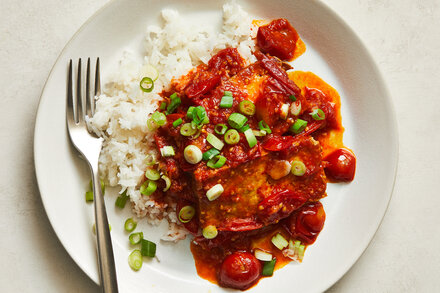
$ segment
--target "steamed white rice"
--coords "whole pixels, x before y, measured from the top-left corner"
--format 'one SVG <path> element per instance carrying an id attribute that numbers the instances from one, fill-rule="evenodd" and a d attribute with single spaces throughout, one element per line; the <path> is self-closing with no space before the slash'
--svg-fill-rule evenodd
<path id="1" fill-rule="evenodd" d="M 162 11 L 163 27 L 153 26 L 148 26 L 145 41 L 145 55 L 143 64 L 136 62 L 131 52 L 125 52 L 120 62 L 119 68 L 106 83 L 103 95 L 97 97 L 96 112 L 93 118 L 89 119 L 88 124 L 91 129 L 105 140 L 104 145 L 100 158 L 100 169 L 101 175 L 109 185 L 122 187 L 120 193 L 126 191 L 130 197 L 135 214 L 141 218 L 146 218 L 151 224 L 158 224 L 164 218 L 168 220 L 169 226 L 168 232 L 161 238 L 165 240 L 174 241 L 185 238 L 187 232 L 180 225 L 175 212 L 175 208 L 160 204 L 139 193 L 139 187 L 146 169 L 145 158 L 147 154 L 155 153 L 153 134 L 147 127 L 147 121 L 150 115 L 156 110 L 158 102 L 161 98 L 158 94 L 170 84 L 171 80 L 185 74 L 192 68 L 202 63 L 207 63 L 211 56 L 220 50 L 229 47 L 236 47 L 243 57 L 249 62 L 255 62 L 253 54 L 255 30 L 252 26 L 252 20 L 246 12 L 234 2 L 223 5 L 223 24 L 221 30 L 203 23 L 188 25 L 188 19 L 174 10 L 166 9 Z M 151 64 L 160 72 L 152 93 L 146 93 L 140 90 L 139 83 Z"/>

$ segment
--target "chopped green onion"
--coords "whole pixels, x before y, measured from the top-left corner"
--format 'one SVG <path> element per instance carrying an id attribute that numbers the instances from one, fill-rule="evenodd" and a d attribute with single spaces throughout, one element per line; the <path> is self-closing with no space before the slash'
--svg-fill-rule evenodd
<path id="1" fill-rule="evenodd" d="M 271 134 L 272 132 L 270 128 L 267 123 L 263 120 L 261 120 L 260 122 L 259 120 L 258 126 L 259 124 L 259 129 L 262 130 L 266 131 L 268 133 L 266 134 Z"/>
<path id="2" fill-rule="evenodd" d="M 189 119 L 193 119 L 193 112 L 195 108 L 194 106 L 190 106 L 187 111 L 187 116 Z"/>
<path id="3" fill-rule="evenodd" d="M 324 111 L 318 108 L 319 109 L 314 109 L 310 114 L 314 120 L 323 120 L 325 119 L 325 115 Z"/>
<path id="4" fill-rule="evenodd" d="M 252 130 L 250 129 L 249 129 L 244 132 L 245 135 L 250 148 L 252 148 L 257 144 L 257 140 Z"/>
<path id="5" fill-rule="evenodd" d="M 253 134 L 257 137 L 262 137 L 267 135 L 266 131 L 262 130 L 252 130 Z"/>
<path id="6" fill-rule="evenodd" d="M 88 202 L 93 202 L 94 198 L 94 196 L 93 191 L 89 191 L 85 192 L 85 200 Z"/>
<path id="7" fill-rule="evenodd" d="M 229 129 L 226 133 L 225 132 L 224 139 L 227 144 L 236 144 L 238 143 L 240 139 L 240 135 L 237 130 L 233 129 Z"/>
<path id="8" fill-rule="evenodd" d="M 154 169 L 147 169 L 145 173 L 145 175 L 147 179 L 155 181 L 159 179 L 160 178 L 160 174 L 159 171 L 158 171 Z"/>
<path id="9" fill-rule="evenodd" d="M 207 162 L 207 166 L 211 168 L 216 169 L 222 167 L 226 162 L 226 158 L 224 156 L 220 155 L 216 155 L 215 157 L 211 159 Z"/>
<path id="10" fill-rule="evenodd" d="M 238 128 L 238 132 L 242 133 L 249 129 L 251 127 L 247 124 L 244 125 L 244 126 L 239 129 Z"/>
<path id="11" fill-rule="evenodd" d="M 283 250 L 284 248 L 288 246 L 289 243 L 288 242 L 279 232 L 278 234 L 272 237 L 271 241 L 279 250 Z"/>
<path id="12" fill-rule="evenodd" d="M 192 127 L 191 123 L 184 123 L 180 129 L 180 134 L 183 136 L 190 136 L 196 134 L 197 130 L 197 129 Z"/>
<path id="13" fill-rule="evenodd" d="M 205 161 L 207 161 L 211 159 L 217 155 L 220 154 L 220 151 L 214 148 L 212 148 L 210 149 L 204 153 L 203 154 L 202 159 Z"/>
<path id="14" fill-rule="evenodd" d="M 234 101 L 232 96 L 225 96 L 227 95 L 223 96 L 220 102 L 219 107 L 222 108 L 231 108 L 233 104 L 233 100 Z"/>
<path id="15" fill-rule="evenodd" d="M 192 122 L 200 129 L 204 124 L 208 124 L 209 122 L 209 118 L 204 107 L 200 106 L 196 106 L 192 112 L 192 117 L 193 121 Z"/>
<path id="16" fill-rule="evenodd" d="M 298 116 L 300 113 L 302 108 L 301 106 L 301 102 L 298 100 L 291 104 L 290 109 L 291 114 L 295 116 Z"/>
<path id="17" fill-rule="evenodd" d="M 209 201 L 212 201 L 216 199 L 222 194 L 224 190 L 222 185 L 221 184 L 217 184 L 212 187 L 207 191 L 206 195 Z"/>
<path id="18" fill-rule="evenodd" d="M 180 106 L 181 102 L 180 96 L 179 98 L 177 95 L 177 93 L 173 93 L 170 97 L 170 103 L 167 107 L 167 114 L 171 114 L 172 113 Z"/>
<path id="19" fill-rule="evenodd" d="M 303 131 L 307 126 L 307 121 L 301 119 L 297 119 L 294 124 L 290 127 L 290 131 L 296 134 L 297 134 Z"/>
<path id="20" fill-rule="evenodd" d="M 149 77 L 144 77 L 140 82 L 140 89 L 144 92 L 151 92 L 154 88 L 154 81 Z"/>
<path id="21" fill-rule="evenodd" d="M 291 163 L 291 173 L 296 176 L 302 176 L 304 175 L 306 171 L 306 167 L 304 163 L 302 161 L 296 160 Z"/>
<path id="22" fill-rule="evenodd" d="M 232 97 L 233 95 L 231 91 L 224 91 L 224 95 L 223 93 L 224 96 L 228 96 Z"/>
<path id="23" fill-rule="evenodd" d="M 166 102 L 162 102 L 160 105 L 159 109 L 161 110 L 165 110 L 167 107 L 167 103 Z"/>
<path id="24" fill-rule="evenodd" d="M 154 122 L 153 126 L 151 127 L 157 126 L 161 126 L 165 125 L 166 121 L 166 117 L 164 113 L 156 111 L 152 114 L 150 120 L 151 118 Z"/>
<path id="25" fill-rule="evenodd" d="M 169 177 L 165 175 L 162 175 L 161 178 L 165 181 L 166 185 L 166 186 L 163 190 L 164 192 L 168 191 L 171 185 L 171 181 Z"/>
<path id="26" fill-rule="evenodd" d="M 276 258 L 274 258 L 270 261 L 264 262 L 263 268 L 262 271 L 262 275 L 265 276 L 272 276 L 275 266 L 276 262 Z"/>
<path id="27" fill-rule="evenodd" d="M 206 140 L 215 148 L 219 150 L 221 150 L 223 148 L 224 144 L 221 140 L 217 138 L 214 134 L 210 133 L 207 136 Z"/>
<path id="28" fill-rule="evenodd" d="M 141 185 L 140 189 L 140 193 L 144 195 L 148 196 L 152 194 L 156 191 L 157 187 L 157 183 L 155 181 L 147 180 Z"/>
<path id="29" fill-rule="evenodd" d="M 289 249 L 294 250 L 292 251 L 297 251 L 297 250 L 299 247 L 301 243 L 301 242 L 297 240 L 298 241 L 293 242 L 292 240 L 289 240 Z"/>
<path id="30" fill-rule="evenodd" d="M 217 124 L 214 129 L 216 133 L 220 135 L 224 135 L 227 129 L 227 126 L 224 124 Z"/>
<path id="31" fill-rule="evenodd" d="M 147 121 L 147 126 L 150 131 L 154 131 L 159 127 L 152 118 L 149 118 Z"/>
<path id="32" fill-rule="evenodd" d="M 126 193 L 126 191 L 125 191 L 119 196 L 118 196 L 115 202 L 115 206 L 116 206 L 122 209 L 123 207 L 124 209 L 127 199 L 129 199 L 129 197 Z"/>
<path id="33" fill-rule="evenodd" d="M 187 162 L 191 164 L 196 164 L 202 160 L 202 156 L 203 156 L 201 151 L 197 146 L 193 145 L 189 145 L 185 147 L 184 152 L 184 157 Z"/>
<path id="34" fill-rule="evenodd" d="M 289 99 L 294 102 L 298 99 L 294 96 L 296 95 L 291 95 L 290 94 Z"/>
<path id="35" fill-rule="evenodd" d="M 179 118 L 172 123 L 173 127 L 175 127 L 175 128 L 183 123 L 183 122 L 182 118 Z"/>
<path id="36" fill-rule="evenodd" d="M 174 150 L 172 146 L 165 146 L 161 148 L 160 149 L 161 154 L 163 157 L 167 157 L 174 156 L 175 154 Z"/>
<path id="37" fill-rule="evenodd" d="M 101 190 L 103 195 L 105 195 L 105 190 L 106 188 L 105 183 L 101 178 L 100 180 Z M 90 180 L 89 183 L 90 190 L 93 190 L 92 180 Z"/>
<path id="38" fill-rule="evenodd" d="M 147 154 L 146 159 L 145 157 L 145 161 L 144 161 L 147 166 L 152 166 L 156 164 L 156 158 L 155 154 Z"/>
<path id="39" fill-rule="evenodd" d="M 212 225 L 207 225 L 209 226 L 204 227 L 202 231 L 203 236 L 207 239 L 211 239 L 215 238 L 218 234 L 218 231 L 216 227 Z"/>
<path id="40" fill-rule="evenodd" d="M 255 249 L 254 254 L 257 259 L 263 261 L 271 261 L 272 259 L 272 254 L 266 252 L 260 249 Z"/>
<path id="41" fill-rule="evenodd" d="M 304 245 L 300 245 L 297 251 L 297 253 L 299 260 L 303 260 L 305 250 L 305 246 Z"/>
<path id="42" fill-rule="evenodd" d="M 194 217 L 195 213 L 195 208 L 192 206 L 187 205 L 182 208 L 179 213 L 179 220 L 183 223 L 188 223 Z"/>
<path id="43" fill-rule="evenodd" d="M 135 245 L 140 243 L 143 238 L 143 232 L 139 232 L 137 233 L 133 233 L 129 235 L 129 240 L 132 245 Z"/>
<path id="44" fill-rule="evenodd" d="M 131 218 L 129 218 L 125 221 L 124 228 L 127 232 L 131 232 L 136 228 L 137 224 L 137 222 Z"/>
<path id="45" fill-rule="evenodd" d="M 128 261 L 130 268 L 136 271 L 140 270 L 140 267 L 141 269 L 143 263 L 141 251 L 139 250 L 134 250 L 129 256 Z"/>
<path id="46" fill-rule="evenodd" d="M 153 257 L 155 256 L 156 250 L 156 244 L 152 242 L 145 239 L 142 239 L 141 242 L 141 252 L 142 256 Z"/>
<path id="47" fill-rule="evenodd" d="M 251 101 L 245 100 L 243 101 L 241 101 L 239 105 L 239 110 L 242 114 L 246 115 L 251 116 L 255 114 L 255 106 Z"/>
<path id="48" fill-rule="evenodd" d="M 281 106 L 280 113 L 280 117 L 285 120 L 286 118 L 287 120 L 287 116 L 289 111 L 289 104 L 284 104 Z"/>
<path id="49" fill-rule="evenodd" d="M 239 113 L 233 113 L 229 116 L 228 121 L 229 124 L 232 128 L 239 129 L 245 125 L 245 124 L 248 120 L 245 116 Z"/>

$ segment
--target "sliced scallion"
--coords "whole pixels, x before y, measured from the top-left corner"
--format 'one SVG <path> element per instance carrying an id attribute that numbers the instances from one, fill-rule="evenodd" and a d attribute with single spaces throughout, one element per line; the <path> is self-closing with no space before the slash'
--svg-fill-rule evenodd
<path id="1" fill-rule="evenodd" d="M 118 196 L 115 202 L 115 206 L 116 206 L 122 209 L 123 208 L 125 207 L 126 203 L 126 202 L 129 198 L 129 197 L 126 193 L 126 191 L 125 191 L 120 195 Z"/>
<path id="2" fill-rule="evenodd" d="M 147 179 L 155 181 L 159 179 L 160 178 L 160 174 L 159 171 L 158 171 L 154 169 L 147 169 L 145 173 L 145 175 Z"/>
<path id="3" fill-rule="evenodd" d="M 296 176 L 302 176 L 304 175 L 306 171 L 306 167 L 304 163 L 303 162 L 298 160 L 294 160 L 291 164 L 291 173 Z"/>
<path id="4" fill-rule="evenodd" d="M 167 103 L 166 102 L 162 102 L 160 105 L 159 109 L 161 110 L 165 110 L 167 107 Z"/>
<path id="5" fill-rule="evenodd" d="M 287 247 L 289 243 L 288 242 L 288 241 L 279 233 L 272 237 L 271 242 L 280 250 L 282 250 Z"/>
<path id="6" fill-rule="evenodd" d="M 147 180 L 141 185 L 140 189 L 140 193 L 144 195 L 149 196 L 155 192 L 157 188 L 157 184 L 156 182 L 151 180 Z"/>
<path id="7" fill-rule="evenodd" d="M 260 122 L 259 120 L 258 126 L 259 124 L 259 129 L 262 130 L 266 131 L 268 133 L 266 134 L 271 134 L 272 132 L 270 128 L 267 123 L 263 120 L 261 120 Z"/>
<path id="8" fill-rule="evenodd" d="M 195 213 L 195 208 L 192 206 L 186 205 L 188 206 L 184 206 L 179 212 L 179 220 L 183 223 L 188 223 L 194 217 Z"/>
<path id="9" fill-rule="evenodd" d="M 229 129 L 226 133 L 225 132 L 224 139 L 227 144 L 236 144 L 238 143 L 240 139 L 240 135 L 237 130 L 233 129 Z"/>
<path id="10" fill-rule="evenodd" d="M 276 262 L 276 258 L 274 258 L 270 261 L 266 261 L 263 266 L 262 273 L 263 276 L 272 276 L 275 266 Z"/>
<path id="11" fill-rule="evenodd" d="M 129 235 L 129 242 L 133 245 L 139 244 L 143 238 L 143 232 L 139 232 L 137 233 L 133 233 Z"/>
<path id="12" fill-rule="evenodd" d="M 286 118 L 287 120 L 287 116 L 289 111 L 289 104 L 284 104 L 281 106 L 280 113 L 280 117 L 285 120 Z"/>
<path id="13" fill-rule="evenodd" d="M 155 256 L 156 250 L 156 244 L 152 242 L 145 239 L 142 239 L 141 242 L 141 252 L 142 256 L 153 257 Z"/>
<path id="14" fill-rule="evenodd" d="M 154 80 L 149 77 L 144 77 L 140 82 L 140 89 L 144 92 L 149 92 L 153 91 L 154 87 Z"/>
<path id="15" fill-rule="evenodd" d="M 173 127 L 175 127 L 175 128 L 182 124 L 183 122 L 182 118 L 179 118 L 172 123 Z"/>
<path id="16" fill-rule="evenodd" d="M 212 187 L 207 191 L 206 195 L 209 201 L 212 201 L 216 199 L 222 194 L 224 190 L 222 185 L 221 184 L 217 184 Z"/>
<path id="17" fill-rule="evenodd" d="M 135 250 L 129 255 L 128 259 L 129 267 L 135 271 L 137 271 L 141 269 L 143 263 L 141 251 L 139 250 Z"/>
<path id="18" fill-rule="evenodd" d="M 193 119 L 193 112 L 195 108 L 194 106 L 190 106 L 187 111 L 187 116 L 189 119 Z"/>
<path id="19" fill-rule="evenodd" d="M 196 106 L 192 112 L 192 123 L 197 127 L 193 127 L 199 129 L 203 127 L 204 124 L 208 124 L 209 122 L 209 118 L 204 107 L 200 106 Z"/>
<path id="20" fill-rule="evenodd" d="M 216 155 L 216 156 L 212 158 L 207 162 L 207 166 L 214 169 L 221 168 L 226 162 L 226 158 L 224 156 L 220 155 Z"/>
<path id="21" fill-rule="evenodd" d="M 245 124 L 248 120 L 245 116 L 239 113 L 232 113 L 228 118 L 228 122 L 231 127 L 237 129 L 239 129 L 245 125 Z"/>
<path id="22" fill-rule="evenodd" d="M 295 134 L 302 133 L 300 132 L 304 131 L 307 126 L 307 121 L 301 119 L 297 119 L 294 124 L 290 127 L 290 131 L 294 133 Z"/>
<path id="23" fill-rule="evenodd" d="M 224 144 L 221 140 L 217 138 L 214 134 L 210 133 L 207 136 L 206 140 L 215 148 L 219 150 L 221 150 L 223 148 Z"/>
<path id="24" fill-rule="evenodd" d="M 223 96 L 220 102 L 219 107 L 222 108 L 231 108 L 233 104 L 233 100 L 234 101 L 232 96 L 225 96 L 227 95 Z"/>
<path id="25" fill-rule="evenodd" d="M 156 164 L 156 156 L 153 154 L 147 154 L 147 157 L 146 155 L 145 161 L 144 161 L 147 166 L 152 166 Z"/>
<path id="26" fill-rule="evenodd" d="M 214 129 L 216 133 L 220 135 L 224 135 L 227 129 L 227 126 L 224 124 L 217 124 Z"/>
<path id="27" fill-rule="evenodd" d="M 172 146 L 165 146 L 161 148 L 160 149 L 161 154 L 163 157 L 167 157 L 174 156 L 175 154 L 174 150 Z"/>
<path id="28" fill-rule="evenodd" d="M 244 132 L 244 133 L 250 148 L 252 148 L 257 144 L 257 140 L 252 130 L 253 129 L 249 129 Z"/>
<path id="29" fill-rule="evenodd" d="M 255 106 L 251 101 L 245 100 L 243 101 L 241 101 L 239 105 L 239 110 L 242 114 L 246 115 L 251 116 L 255 114 Z"/>
<path id="30" fill-rule="evenodd" d="M 199 163 L 202 159 L 203 155 L 202 156 L 202 152 L 197 146 L 193 145 L 189 145 L 185 147 L 184 152 L 184 157 L 187 162 L 191 164 L 195 164 Z"/>
<path id="31" fill-rule="evenodd" d="M 215 238 L 218 234 L 218 231 L 216 227 L 212 225 L 207 225 L 209 226 L 204 227 L 202 231 L 203 236 L 207 239 L 211 239 Z"/>
<path id="32" fill-rule="evenodd" d="M 170 102 L 168 106 L 167 107 L 167 114 L 171 114 L 172 113 L 180 106 L 181 102 L 180 96 L 179 98 L 177 95 L 177 93 L 173 93 L 170 97 Z"/>
<path id="33" fill-rule="evenodd" d="M 137 224 L 137 222 L 131 218 L 129 218 L 125 221 L 124 228 L 127 232 L 131 232 L 136 228 Z"/>
<path id="34" fill-rule="evenodd" d="M 93 202 L 94 198 L 94 196 L 93 191 L 86 191 L 85 194 L 85 200 L 88 202 Z"/>
<path id="35" fill-rule="evenodd" d="M 238 128 L 238 132 L 242 133 L 251 128 L 250 127 L 248 124 L 243 125 L 239 130 Z"/>
<path id="36" fill-rule="evenodd" d="M 272 254 L 271 254 L 260 249 L 255 249 L 254 254 L 257 259 L 263 261 L 271 261 L 272 259 Z"/>
<path id="37" fill-rule="evenodd" d="M 171 181 L 169 177 L 165 175 L 162 175 L 161 177 L 165 182 L 166 186 L 163 190 L 164 192 L 168 191 L 171 186 Z"/>
<path id="38" fill-rule="evenodd" d="M 227 96 L 231 96 L 232 98 L 233 95 L 231 91 L 224 91 L 224 94 L 222 95 Z"/>
<path id="39" fill-rule="evenodd" d="M 296 95 L 291 95 L 290 94 L 289 99 L 294 102 L 298 99 L 294 96 Z"/>
<path id="40" fill-rule="evenodd" d="M 265 130 L 252 130 L 253 134 L 257 137 L 262 137 L 268 134 L 267 133 Z"/>
<path id="41" fill-rule="evenodd" d="M 211 159 L 217 155 L 220 154 L 220 151 L 215 148 L 212 148 L 210 149 L 204 153 L 203 154 L 202 159 L 205 161 L 207 161 Z"/>
<path id="42" fill-rule="evenodd" d="M 325 115 L 324 111 L 318 108 L 319 109 L 314 109 L 310 114 L 314 120 L 324 120 L 326 116 Z"/>
<path id="43" fill-rule="evenodd" d="M 180 134 L 183 136 L 191 136 L 197 133 L 197 129 L 192 127 L 191 123 L 186 123 L 182 125 L 180 129 Z"/>

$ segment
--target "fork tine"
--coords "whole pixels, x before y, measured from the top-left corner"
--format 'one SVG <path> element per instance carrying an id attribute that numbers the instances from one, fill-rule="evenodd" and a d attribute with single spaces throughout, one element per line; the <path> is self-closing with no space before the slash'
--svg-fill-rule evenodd
<path id="1" fill-rule="evenodd" d="M 90 96 L 90 59 L 89 57 L 87 61 L 86 78 L 86 95 L 85 106 L 86 110 L 85 114 L 89 117 L 91 117 L 93 116 L 92 109 L 91 110 L 92 106 L 93 103 Z"/>
<path id="2" fill-rule="evenodd" d="M 83 121 L 83 117 L 84 111 L 82 100 L 82 89 L 81 74 L 82 70 L 81 63 L 82 65 L 81 58 L 79 58 L 78 63 L 77 81 L 76 98 L 76 105 L 73 106 L 76 108 L 76 121 L 77 123 L 81 123 Z"/>
<path id="3" fill-rule="evenodd" d="M 67 98 L 67 109 L 66 113 L 68 121 L 68 123 L 72 122 L 76 122 L 75 115 L 75 111 L 73 103 L 73 67 L 72 60 L 71 58 L 69 64 L 68 79 Z"/>
<path id="4" fill-rule="evenodd" d="M 98 56 L 96 63 L 95 80 L 95 96 L 97 96 L 101 95 L 101 91 L 100 74 L 100 60 Z"/>

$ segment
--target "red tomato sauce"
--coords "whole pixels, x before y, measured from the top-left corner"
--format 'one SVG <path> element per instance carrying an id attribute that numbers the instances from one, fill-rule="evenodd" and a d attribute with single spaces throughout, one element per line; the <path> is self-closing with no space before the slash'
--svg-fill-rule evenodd
<path id="1" fill-rule="evenodd" d="M 157 148 L 172 146 L 176 155 L 161 158 L 159 168 L 173 181 L 168 192 L 155 194 L 154 198 L 170 204 L 177 204 L 177 215 L 184 206 L 193 206 L 197 212 L 191 220 L 183 224 L 194 237 L 191 248 L 199 276 L 222 286 L 245 290 L 255 285 L 262 276 L 265 262 L 255 259 L 254 254 L 257 249 L 270 253 L 276 259 L 275 270 L 281 268 L 293 259 L 302 261 L 301 251 L 292 248 L 295 241 L 300 241 L 303 249 L 314 242 L 324 226 L 325 212 L 319 200 L 326 196 L 327 181 L 337 182 L 354 180 L 355 158 L 353 153 L 344 147 L 342 140 L 344 129 L 341 121 L 339 93 L 312 72 L 286 71 L 282 60 L 293 60 L 305 51 L 305 46 L 295 29 L 284 18 L 260 26 L 257 37 L 258 50 L 254 54 L 258 61 L 248 65 L 235 48 L 227 48 L 214 55 L 208 63 L 199 66 L 181 78 L 173 80 L 169 91 L 162 94 L 168 103 L 170 94 L 175 93 L 181 98 L 181 104 L 174 113 L 167 113 L 167 123 L 156 131 L 155 140 Z M 250 101 L 255 107 L 255 114 L 246 114 L 246 125 L 253 130 L 259 130 L 262 120 L 270 130 L 255 138 L 255 146 L 251 146 L 245 133 L 239 129 L 239 143 L 228 144 L 223 136 L 215 132 L 215 125 L 224 124 L 231 130 L 229 118 L 231 114 L 240 112 L 240 103 L 244 101 Z M 183 154 L 188 145 L 196 146 L 203 153 L 214 148 L 208 141 L 208 135 L 214 135 L 225 144 L 219 151 L 226 159 L 225 165 L 212 169 L 205 160 L 194 164 L 188 163 Z M 196 129 L 195 134 L 187 136 L 181 135 L 181 128 L 186 124 L 195 123 L 195 118 L 189 116 L 188 112 L 191 107 L 198 107 L 204 110 L 203 117 L 206 121 Z M 221 195 L 213 200 L 207 198 L 208 191 L 217 184 L 223 186 Z M 289 244 L 280 249 L 272 243 L 272 237 L 280 233 Z M 219 107 L 225 92 L 230 92 L 234 99 L 230 108 Z M 212 239 L 202 235 L 202 230 L 208 226 L 215 227 L 216 234 Z M 308 124 L 299 130 L 294 127 L 299 122 Z M 178 119 L 183 119 L 179 127 L 171 124 Z M 302 107 L 294 109 L 294 103 Z"/>

